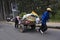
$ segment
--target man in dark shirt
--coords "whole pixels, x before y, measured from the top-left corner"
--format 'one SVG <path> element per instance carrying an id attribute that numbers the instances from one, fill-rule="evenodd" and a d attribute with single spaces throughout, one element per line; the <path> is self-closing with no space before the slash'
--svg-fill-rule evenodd
<path id="1" fill-rule="evenodd" d="M 15 19 L 15 28 L 18 28 L 19 18 L 19 17 L 18 15 Z"/>

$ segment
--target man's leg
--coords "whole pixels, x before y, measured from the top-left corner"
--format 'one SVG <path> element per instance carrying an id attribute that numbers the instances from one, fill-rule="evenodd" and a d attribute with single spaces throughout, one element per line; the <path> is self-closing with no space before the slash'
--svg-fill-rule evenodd
<path id="1" fill-rule="evenodd" d="M 42 35 L 44 31 L 43 30 L 45 26 L 42 24 L 39 30 L 39 33 L 40 31 Z"/>
<path id="2" fill-rule="evenodd" d="M 18 24 L 17 22 L 16 28 L 18 28 Z"/>
<path id="3" fill-rule="evenodd" d="M 45 32 L 47 29 L 47 25 L 44 25 L 44 27 L 42 31 Z"/>
<path id="4" fill-rule="evenodd" d="M 15 23 L 15 28 L 18 28 L 18 23 Z"/>
<path id="5" fill-rule="evenodd" d="M 43 34 L 43 26 L 42 24 L 39 31 Z"/>
<path id="6" fill-rule="evenodd" d="M 15 29 L 17 25 L 16 24 L 15 22 Z"/>

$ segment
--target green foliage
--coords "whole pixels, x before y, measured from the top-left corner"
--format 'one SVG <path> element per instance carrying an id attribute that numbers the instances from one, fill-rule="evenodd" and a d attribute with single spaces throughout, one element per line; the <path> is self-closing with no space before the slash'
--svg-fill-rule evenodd
<path id="1" fill-rule="evenodd" d="M 22 12 L 22 13 L 18 15 L 22 18 L 24 14 L 25 16 L 26 12 Z"/>
<path id="2" fill-rule="evenodd" d="M 58 10 L 55 16 L 56 21 L 57 20 L 60 20 L 60 10 Z"/>
<path id="3" fill-rule="evenodd" d="M 39 15 L 40 15 L 45 11 L 47 7 L 51 7 L 53 12 L 52 11 L 52 15 L 50 15 L 51 17 L 52 22 L 53 21 L 57 20 L 56 21 L 60 20 L 60 12 L 58 12 L 58 9 L 60 9 L 60 2 L 57 0 L 17 0 L 17 3 L 19 3 L 18 8 L 20 11 L 20 12 L 24 12 L 28 13 L 32 11 L 33 10 L 37 12 L 38 14 Z M 22 17 L 24 14 L 25 13 L 21 13 L 20 16 Z"/>
<path id="4" fill-rule="evenodd" d="M 60 10 L 57 10 L 56 14 L 54 15 L 50 15 L 51 18 L 50 21 L 55 22 L 60 22 Z"/>

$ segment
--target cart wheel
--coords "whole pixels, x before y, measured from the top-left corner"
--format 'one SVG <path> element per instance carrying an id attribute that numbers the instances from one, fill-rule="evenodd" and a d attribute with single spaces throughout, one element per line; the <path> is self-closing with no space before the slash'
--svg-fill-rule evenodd
<path id="1" fill-rule="evenodd" d="M 18 29 L 20 29 L 20 25 L 18 25 Z"/>
<path id="2" fill-rule="evenodd" d="M 35 25 L 31 25 L 31 30 L 35 30 L 36 25 L 35 27 Z"/>
<path id="3" fill-rule="evenodd" d="M 20 25 L 20 29 L 19 29 L 21 33 L 22 33 L 26 31 L 26 27 L 22 24 Z"/>

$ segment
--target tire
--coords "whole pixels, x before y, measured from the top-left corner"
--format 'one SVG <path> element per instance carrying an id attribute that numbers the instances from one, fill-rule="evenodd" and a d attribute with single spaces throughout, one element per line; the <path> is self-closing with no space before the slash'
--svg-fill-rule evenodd
<path id="1" fill-rule="evenodd" d="M 31 25 L 31 30 L 35 30 L 36 25 L 35 27 L 35 25 Z"/>
<path id="2" fill-rule="evenodd" d="M 19 29 L 21 33 L 25 32 L 26 30 L 26 26 L 25 26 L 22 24 L 21 24 Z"/>

